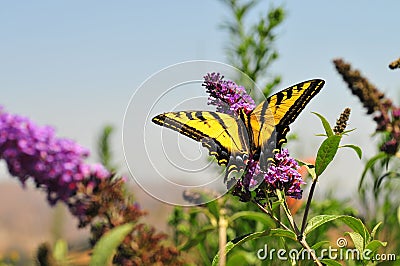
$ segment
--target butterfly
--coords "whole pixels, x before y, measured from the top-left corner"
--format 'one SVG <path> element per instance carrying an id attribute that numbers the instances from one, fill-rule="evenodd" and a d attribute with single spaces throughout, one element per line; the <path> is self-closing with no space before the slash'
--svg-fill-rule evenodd
<path id="1" fill-rule="evenodd" d="M 274 150 L 281 148 L 282 144 L 286 142 L 286 136 L 290 129 L 289 125 L 294 122 L 297 117 L 314 96 L 319 93 L 324 85 L 325 81 L 320 79 L 314 79 L 302 82 L 278 92 L 268 98 L 257 106 L 249 113 L 239 110 L 238 115 L 231 115 L 219 112 L 201 111 L 191 111 L 169 112 L 157 115 L 151 120 L 156 124 L 172 129 L 196 141 L 201 142 L 204 147 L 208 148 L 209 154 L 215 156 L 219 165 L 226 165 L 226 169 L 225 182 L 232 172 L 237 172 L 245 170 L 249 159 L 259 161 L 261 169 L 265 169 L 273 155 Z"/>

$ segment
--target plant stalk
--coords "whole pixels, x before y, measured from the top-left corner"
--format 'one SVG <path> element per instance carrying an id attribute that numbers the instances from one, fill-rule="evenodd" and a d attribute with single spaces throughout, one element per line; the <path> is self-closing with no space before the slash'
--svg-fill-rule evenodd
<path id="1" fill-rule="evenodd" d="M 308 215 L 311 203 L 315 189 L 316 185 L 318 181 L 318 177 L 314 179 L 312 184 L 310 190 L 307 201 L 305 209 L 304 214 L 302 221 L 300 234 L 298 236 L 299 238 L 303 238 L 304 231 L 306 226 Z"/>
<path id="2" fill-rule="evenodd" d="M 226 234 L 228 223 L 228 222 L 225 217 L 225 209 L 223 208 L 222 207 L 220 211 L 219 222 L 219 266 L 225 266 L 226 264 L 226 254 L 225 249 L 227 237 Z"/>
<path id="3" fill-rule="evenodd" d="M 308 244 L 305 239 L 300 239 L 299 242 L 303 247 L 303 248 L 307 250 L 311 256 L 315 264 L 319 266 L 323 266 L 323 265 L 319 260 L 317 256 L 313 250 L 312 250 Z"/>
<path id="4" fill-rule="evenodd" d="M 253 201 L 262 211 L 268 215 L 277 223 L 284 229 L 286 230 L 290 230 L 289 228 L 278 219 L 270 212 L 266 209 L 259 203 L 253 200 Z"/>
<path id="5" fill-rule="evenodd" d="M 280 190 L 277 190 L 276 192 L 278 196 L 279 199 L 283 201 L 283 208 L 286 216 L 292 228 L 298 236 L 299 233 L 299 230 L 294 220 L 292 215 L 291 214 L 287 204 L 284 192 Z"/>

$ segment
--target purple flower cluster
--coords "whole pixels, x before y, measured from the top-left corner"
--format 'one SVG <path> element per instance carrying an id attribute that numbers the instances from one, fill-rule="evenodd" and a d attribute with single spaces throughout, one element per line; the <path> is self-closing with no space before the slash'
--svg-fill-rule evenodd
<path id="1" fill-rule="evenodd" d="M 250 159 L 247 164 L 248 168 L 243 178 L 242 185 L 250 190 L 253 190 L 263 179 L 263 175 L 265 174 L 262 170 L 261 172 L 259 161 L 254 160 Z"/>
<path id="2" fill-rule="evenodd" d="M 290 157 L 287 149 L 283 149 L 278 153 L 276 153 L 274 159 L 274 163 L 270 165 L 268 169 L 264 179 L 268 185 L 269 189 L 272 191 L 278 189 L 285 191 L 286 195 L 296 199 L 301 199 L 303 190 L 299 187 L 303 184 L 305 184 L 298 170 L 300 167 L 296 161 Z"/>
<path id="3" fill-rule="evenodd" d="M 274 159 L 273 161 L 266 170 L 261 170 L 259 161 L 253 160 L 249 160 L 247 170 L 242 180 L 238 181 L 232 194 L 239 196 L 242 201 L 249 201 L 251 197 L 250 191 L 255 190 L 258 197 L 265 197 L 265 193 L 272 195 L 276 195 L 276 190 L 278 189 L 284 191 L 285 195 L 297 199 L 301 199 L 303 190 L 301 189 L 301 185 L 306 184 L 303 180 L 298 170 L 300 167 L 295 159 L 289 156 L 289 153 L 287 149 L 283 149 L 274 155 Z"/>
<path id="4" fill-rule="evenodd" d="M 29 177 L 32 177 L 37 186 L 45 189 L 47 193 L 50 204 L 54 204 L 59 200 L 66 202 L 76 193 L 78 183 L 89 179 L 94 181 L 110 177 L 112 175 L 101 165 L 97 164 L 93 165 L 88 165 L 83 160 L 89 155 L 89 151 L 85 149 L 73 141 L 68 139 L 56 138 L 54 129 L 48 126 L 38 126 L 27 118 L 17 115 L 10 114 L 5 112 L 0 108 L 0 159 L 5 160 L 11 175 L 18 177 L 20 181 L 24 184 Z"/>
<path id="5" fill-rule="evenodd" d="M 400 107 L 396 107 L 398 108 L 393 108 L 392 111 L 393 119 L 400 120 Z"/>
<path id="6" fill-rule="evenodd" d="M 274 163 L 264 170 L 260 168 L 259 160 L 249 159 L 247 165 L 247 169 L 242 179 L 237 182 L 235 187 L 233 193 L 241 198 L 242 201 L 249 201 L 251 197 L 250 191 L 256 190 L 256 194 L 260 195 L 264 194 L 261 190 L 274 195 L 276 189 L 280 189 L 284 191 L 286 195 L 297 199 L 301 199 L 302 195 L 301 185 L 306 183 L 302 179 L 300 173 L 298 172 L 299 166 L 295 160 L 290 157 L 287 149 L 283 149 L 274 155 Z M 209 100 L 209 104 L 217 105 L 217 111 L 233 115 L 238 114 L 240 110 L 248 114 L 255 108 L 255 102 L 247 93 L 244 87 L 238 86 L 232 81 L 226 80 L 218 73 L 208 73 L 204 78 L 204 85 L 210 95 Z"/>
<path id="7" fill-rule="evenodd" d="M 223 76 L 218 73 L 208 73 L 204 78 L 204 82 L 203 84 L 206 88 L 206 92 L 210 94 L 208 104 L 217 105 L 217 111 L 228 114 L 237 114 L 240 109 L 246 113 L 250 113 L 255 107 L 255 102 L 242 86 L 238 86 L 235 82 L 228 80 L 224 80 L 224 76 Z"/>

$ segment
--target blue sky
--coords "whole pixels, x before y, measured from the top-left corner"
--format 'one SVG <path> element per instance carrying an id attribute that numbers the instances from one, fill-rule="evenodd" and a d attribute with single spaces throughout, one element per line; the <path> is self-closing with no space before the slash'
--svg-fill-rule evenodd
<path id="1" fill-rule="evenodd" d="M 226 62 L 225 49 L 230 38 L 219 27 L 229 13 L 219 1 L 91 1 L 2 1 L 0 11 L 0 102 L 9 112 L 23 114 L 42 124 L 54 125 L 59 135 L 74 139 L 85 146 L 94 149 L 96 137 L 104 124 L 113 124 L 117 130 L 114 138 L 116 159 L 123 165 L 121 138 L 122 120 L 129 99 L 138 86 L 153 73 L 169 65 L 189 60 L 202 59 Z M 400 1 L 311 1 L 262 1 L 252 15 L 253 19 L 273 5 L 283 5 L 287 11 L 287 18 L 278 30 L 278 40 L 276 45 L 281 56 L 267 75 L 280 74 L 283 78 L 281 88 L 311 78 L 324 78 L 327 82 L 324 89 L 299 118 L 292 128 L 305 140 L 300 144 L 293 144 L 293 152 L 299 156 L 308 156 L 313 154 L 320 139 L 311 136 L 321 131 L 318 121 L 309 111 L 319 111 L 333 121 L 346 106 L 352 107 L 351 126 L 359 129 L 346 140 L 362 146 L 370 157 L 374 149 L 369 137 L 374 132 L 374 125 L 359 103 L 348 91 L 334 69 L 331 60 L 337 57 L 342 57 L 349 61 L 382 90 L 398 102 L 400 95 L 400 84 L 399 73 L 388 69 L 387 64 L 399 56 L 398 12 L 400 8 Z M 362 165 L 349 150 L 343 156 L 331 170 L 338 175 L 345 172 L 358 179 Z"/>

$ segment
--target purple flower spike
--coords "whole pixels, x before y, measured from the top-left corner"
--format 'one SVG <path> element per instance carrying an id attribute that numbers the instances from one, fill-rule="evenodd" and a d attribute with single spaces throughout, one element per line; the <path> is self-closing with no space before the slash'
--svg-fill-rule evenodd
<path id="1" fill-rule="evenodd" d="M 224 76 L 222 76 L 218 73 L 208 73 L 204 78 L 204 82 L 203 84 L 206 88 L 206 92 L 210 94 L 208 104 L 217 105 L 217 111 L 220 112 L 233 115 L 234 114 L 238 114 L 239 110 L 243 110 L 247 114 L 251 112 L 256 106 L 254 100 L 247 93 L 244 87 L 238 86 L 234 81 L 224 80 Z"/>
<path id="2" fill-rule="evenodd" d="M 0 108 L 0 158 L 6 161 L 10 174 L 18 178 L 23 183 L 30 177 L 33 179 L 37 186 L 45 189 L 47 193 L 50 204 L 54 204 L 59 200 L 63 201 L 67 203 L 69 198 L 76 194 L 78 183 L 84 180 L 97 180 L 106 178 L 112 175 L 103 167 L 99 165 L 90 166 L 83 161 L 89 155 L 89 151 L 71 140 L 67 139 L 57 138 L 53 128 L 46 126 L 38 126 L 27 118 L 11 114 L 4 112 L 3 108 Z"/>
<path id="3" fill-rule="evenodd" d="M 296 160 L 290 157 L 287 149 L 282 149 L 280 152 L 275 154 L 273 163 L 265 170 L 261 170 L 259 161 L 250 159 L 248 163 L 248 167 L 243 179 L 238 181 L 232 194 L 239 196 L 243 202 L 249 201 L 251 197 L 250 192 L 256 188 L 256 194 L 263 195 L 264 193 L 259 194 L 264 189 L 268 194 L 275 195 L 275 190 L 278 189 L 285 191 L 285 195 L 297 199 L 301 199 L 303 190 L 299 186 L 306 184 L 303 180 L 298 170 L 300 168 Z"/>
<path id="4" fill-rule="evenodd" d="M 284 190 L 286 195 L 296 199 L 301 199 L 303 190 L 300 187 L 301 185 L 306 183 L 302 179 L 300 174 L 297 170 L 300 168 L 298 164 L 294 159 L 290 157 L 287 149 L 282 149 L 279 153 L 275 154 L 275 164 L 270 165 L 268 169 L 264 179 L 267 183 L 271 192 L 276 189 L 280 189 Z"/>
<path id="5" fill-rule="evenodd" d="M 400 119 L 400 107 L 398 108 L 393 108 L 392 110 L 393 118 L 396 119 Z"/>
<path id="6" fill-rule="evenodd" d="M 263 173 L 260 169 L 260 165 L 259 162 L 251 159 L 248 163 L 248 169 L 243 179 L 243 184 L 247 189 L 251 190 L 255 188 L 260 183 L 257 181 L 261 180 L 262 182 L 262 179 L 256 177 L 260 177 L 258 176 L 263 175 Z"/>

